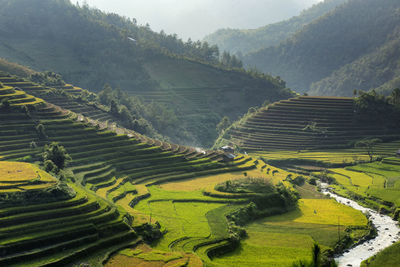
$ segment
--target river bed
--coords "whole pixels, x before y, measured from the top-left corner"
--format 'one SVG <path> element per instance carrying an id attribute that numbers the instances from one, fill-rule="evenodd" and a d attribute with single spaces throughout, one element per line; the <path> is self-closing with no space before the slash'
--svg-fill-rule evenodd
<path id="1" fill-rule="evenodd" d="M 379 214 L 378 212 L 369 208 L 365 208 L 354 201 L 340 196 L 329 191 L 329 185 L 327 184 L 321 183 L 321 189 L 324 194 L 329 194 L 333 198 L 335 198 L 338 202 L 353 208 L 359 210 L 365 214 L 370 214 L 369 219 L 377 229 L 377 236 L 373 239 L 372 239 L 354 247 L 335 259 L 339 263 L 339 267 L 345 267 L 349 266 L 356 267 L 360 266 L 361 262 L 376 254 L 380 251 L 396 242 L 400 240 L 400 229 L 398 223 L 388 216 Z"/>

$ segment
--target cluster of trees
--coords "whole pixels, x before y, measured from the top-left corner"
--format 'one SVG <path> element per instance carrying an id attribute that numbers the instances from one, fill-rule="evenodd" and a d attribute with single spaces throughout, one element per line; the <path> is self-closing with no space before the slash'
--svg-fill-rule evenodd
<path id="1" fill-rule="evenodd" d="M 53 142 L 48 145 L 45 145 L 43 154 L 42 154 L 44 169 L 48 172 L 52 172 L 56 174 L 59 174 L 61 170 L 63 170 L 71 159 L 71 158 L 64 147 L 60 145 L 56 142 Z"/>
<path id="2" fill-rule="evenodd" d="M 389 130 L 396 129 L 400 129 L 400 88 L 395 88 L 388 97 L 378 93 L 374 89 L 370 92 L 360 92 L 355 101 L 355 110 L 358 120 L 370 123 L 375 123 L 380 125 L 380 127 L 384 127 Z"/>
<path id="3" fill-rule="evenodd" d="M 205 41 L 192 41 L 190 38 L 185 42 L 175 34 L 167 34 L 162 30 L 158 33 L 152 31 L 149 24 L 139 25 L 136 19 L 132 18 L 123 17 L 113 13 L 106 14 L 95 8 L 91 8 L 87 4 L 83 4 L 81 8 L 82 12 L 99 21 L 106 21 L 110 24 L 121 29 L 121 34 L 126 38 L 140 45 L 160 51 L 172 55 L 178 55 L 217 65 L 221 64 L 230 67 L 242 67 L 241 61 L 234 56 L 231 57 L 228 52 L 224 52 L 220 58 L 220 52 L 217 45 L 211 45 Z M 228 55 L 230 60 L 226 60 Z"/>
<path id="4" fill-rule="evenodd" d="M 261 178 L 253 178 L 249 177 L 222 183 L 215 186 L 215 190 L 223 192 L 226 192 L 238 194 L 252 194 L 249 204 L 227 216 L 229 220 L 234 221 L 236 225 L 242 226 L 252 220 L 276 213 L 284 212 L 295 208 L 297 204 L 298 196 L 287 188 L 281 183 L 275 186 L 268 180 Z"/>
<path id="5" fill-rule="evenodd" d="M 224 51 L 221 56 L 220 63 L 221 61 L 221 64 L 230 68 L 239 68 L 239 69 L 243 68 L 243 64 L 241 60 L 236 56 Z"/>
<path id="6" fill-rule="evenodd" d="M 34 73 L 29 76 L 29 79 L 34 82 L 40 84 L 47 86 L 56 87 L 60 87 L 65 85 L 65 83 L 61 75 L 50 71 L 46 71 L 44 72 L 40 72 Z"/>

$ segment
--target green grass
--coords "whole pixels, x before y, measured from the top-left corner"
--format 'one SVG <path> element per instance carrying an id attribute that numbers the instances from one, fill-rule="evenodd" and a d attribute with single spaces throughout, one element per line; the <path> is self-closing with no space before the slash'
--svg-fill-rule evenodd
<path id="1" fill-rule="evenodd" d="M 362 262 L 361 267 L 373 267 L 392 266 L 390 267 L 400 266 L 400 242 L 397 243 L 385 249 L 377 254 L 371 258 L 367 260 Z"/>
<path id="2" fill-rule="evenodd" d="M 337 182 L 341 184 L 345 189 L 341 189 L 337 186 L 334 186 L 339 192 L 346 195 L 347 194 L 346 190 L 357 194 L 366 198 L 375 198 L 370 200 L 375 206 L 379 206 L 381 201 L 391 202 L 398 207 L 400 204 L 400 165 L 394 165 L 378 162 L 373 163 L 364 164 L 348 167 L 341 169 L 330 169 L 330 171 L 334 173 L 329 175 L 335 178 Z M 376 197 L 378 201 L 375 200 Z"/>

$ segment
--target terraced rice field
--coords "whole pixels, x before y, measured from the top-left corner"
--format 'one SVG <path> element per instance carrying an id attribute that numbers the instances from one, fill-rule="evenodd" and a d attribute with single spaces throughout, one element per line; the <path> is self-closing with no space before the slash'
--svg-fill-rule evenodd
<path id="1" fill-rule="evenodd" d="M 3 160 L 39 160 L 43 145 L 53 141 L 58 142 L 65 147 L 72 158 L 68 170 L 73 172 L 77 183 L 83 185 L 88 189 L 98 192 L 100 196 L 132 213 L 134 217 L 134 223 L 143 223 L 151 220 L 148 216 L 152 213 L 139 208 L 147 203 L 152 203 L 148 205 L 157 210 L 164 204 L 171 205 L 169 199 L 177 196 L 176 192 L 159 194 L 157 185 L 170 181 L 178 181 L 198 177 L 214 175 L 230 172 L 245 172 L 257 168 L 254 160 L 246 156 L 239 156 L 232 162 L 227 163 L 219 162 L 221 155 L 215 152 L 205 153 L 198 153 L 195 149 L 173 145 L 167 146 L 161 142 L 153 140 L 153 144 L 144 143 L 134 137 L 130 137 L 105 130 L 99 130 L 88 124 L 76 121 L 77 117 L 72 113 L 49 105 L 34 105 L 28 115 L 18 109 L 11 109 L 6 112 L 0 112 L 1 128 L 0 154 Z M 182 215 L 194 203 L 206 201 L 211 203 L 209 207 L 199 206 L 198 211 L 200 217 L 205 215 L 208 211 L 234 201 L 204 196 L 200 191 L 195 196 L 191 193 L 186 195 L 178 193 L 177 212 L 183 212 L 178 216 L 186 216 L 188 220 L 198 212 Z M 194 244 L 188 245 L 188 250 L 192 249 L 198 238 L 202 240 L 209 238 L 210 234 L 206 220 L 201 235 L 196 236 Z M 98 202 L 95 197 L 92 204 L 99 208 L 103 207 L 114 214 L 119 215 L 117 208 L 107 208 L 107 202 Z M 39 136 L 36 129 L 39 124 L 44 126 L 45 137 Z M 188 233 L 194 233 L 198 229 L 190 229 L 190 225 L 186 225 Z M 226 224 L 224 217 L 220 219 Z"/>
<path id="2" fill-rule="evenodd" d="M 23 219 L 0 217 L 0 243 L 1 239 L 1 226 L 4 225 L 5 242 L 19 249 L 8 253 L 3 263 L 17 264 L 29 258 L 29 264 L 36 266 L 54 262 L 63 263 L 90 253 L 93 261 L 100 260 L 111 251 L 118 248 L 112 245 L 117 243 L 124 246 L 136 240 L 137 236 L 123 220 L 125 210 L 133 216 L 133 226 L 158 221 L 167 233 L 150 251 L 126 251 L 111 260 L 134 261 L 149 264 L 153 261 L 175 264 L 198 263 L 198 258 L 190 255 L 194 253 L 208 263 L 218 265 L 232 261 L 230 256 L 212 261 L 207 256 L 209 251 L 227 244 L 229 235 L 226 215 L 248 202 L 247 196 L 216 192 L 213 185 L 226 180 L 246 177 L 267 178 L 276 184 L 280 182 L 288 185 L 287 176 L 296 174 L 271 166 L 245 155 L 239 155 L 231 162 L 220 162 L 221 156 L 218 152 L 197 153 L 195 149 L 148 139 L 144 141 L 136 136 L 120 135 L 107 130 L 100 130 L 87 123 L 81 122 L 73 113 L 33 99 L 29 114 L 19 109 L 11 108 L 6 112 L 0 111 L 0 158 L 9 161 L 39 161 L 42 147 L 53 140 L 64 146 L 72 158 L 66 172 L 73 173 L 76 184 L 70 184 L 77 193 L 72 199 L 30 206 L 28 211 L 39 210 L 45 215 L 27 223 L 26 218 L 31 218 L 24 206 L 15 206 Z M 333 212 L 343 217 L 343 227 L 358 223 L 353 220 L 358 216 L 323 199 L 305 200 L 298 210 L 277 219 L 262 222 L 265 231 L 256 226 L 248 226 L 250 238 L 243 243 L 242 250 L 235 251 L 238 261 L 246 256 L 250 264 L 254 263 L 251 259 L 258 253 L 262 252 L 260 236 L 269 237 L 272 242 L 264 251 L 265 255 L 283 255 L 283 251 L 290 251 L 285 263 L 309 256 L 309 248 L 292 248 L 290 244 L 307 245 L 316 240 L 328 248 L 336 242 L 337 230 L 329 219 Z M 63 227 L 51 230 L 48 236 L 44 231 L 51 222 L 64 222 Z M 45 137 L 39 135 L 36 129 L 39 124 L 44 126 Z M 294 233 L 292 242 L 283 242 L 287 233 Z M 45 240 L 43 249 L 33 249 L 39 240 Z M 312 235 L 311 228 L 322 225 L 321 230 Z M 33 172 L 44 180 L 49 178 L 44 174 Z M 285 225 L 286 233 L 278 230 L 278 225 Z M 261 263 L 273 262 L 261 259 Z"/>
<path id="3" fill-rule="evenodd" d="M 384 160 L 381 162 L 376 162 L 367 164 L 363 164 L 345 168 L 346 169 L 330 169 L 331 174 L 343 188 L 336 186 L 337 190 L 340 190 L 343 194 L 347 194 L 346 190 L 366 198 L 369 203 L 378 208 L 381 206 L 385 206 L 389 210 L 400 206 L 400 165 L 395 164 L 400 161 L 396 158 L 389 158 Z"/>
<path id="4" fill-rule="evenodd" d="M 335 201 L 330 199 L 300 199 L 298 210 L 281 215 L 274 216 L 259 220 L 245 227 L 249 237 L 242 242 L 240 249 L 228 254 L 213 260 L 211 266 L 292 266 L 293 261 L 307 259 L 311 257 L 311 248 L 314 242 L 318 242 L 324 249 L 332 248 L 338 240 L 338 218 L 340 218 L 341 234 L 344 235 L 344 229 L 348 226 L 366 226 L 367 220 L 362 213 L 339 204 Z"/>
<path id="5" fill-rule="evenodd" d="M 36 166 L 27 163 L 13 162 L 4 162 L 0 161 L 0 191 L 3 193 L 15 192 L 19 192 L 33 190 L 44 189 L 55 185 L 57 181 L 56 179 Z"/>
<path id="6" fill-rule="evenodd" d="M 270 179 L 284 179 L 276 173 L 274 178 L 271 173 L 267 174 L 267 169 L 265 164 L 258 163 L 254 163 L 258 168 L 239 172 L 232 172 L 205 176 L 188 180 L 178 181 L 172 181 L 159 185 L 148 186 L 146 192 L 149 196 L 141 201 L 132 208 L 128 210 L 137 217 L 142 216 L 143 221 L 158 221 L 167 232 L 160 241 L 155 244 L 153 249 L 164 251 L 171 251 L 189 253 L 194 251 L 203 260 L 208 261 L 207 250 L 224 244 L 229 235 L 228 231 L 228 227 L 225 215 L 241 207 L 243 203 L 248 203 L 245 198 L 232 197 L 228 194 L 213 194 L 209 197 L 208 192 L 212 191 L 215 185 L 223 181 L 246 177 L 256 177 Z M 125 199 L 115 202 L 121 205 Z M 117 256 L 129 262 L 129 258 Z M 131 262 L 135 262 L 139 259 L 135 258 Z M 249 161 L 247 165 L 251 165 Z M 128 196 L 127 199 L 132 198 Z"/>
<path id="7" fill-rule="evenodd" d="M 21 90 L 12 86 L 4 85 L 0 82 L 0 101 L 7 99 L 10 105 L 12 106 L 33 105 L 43 103 L 43 99 L 33 97 L 33 96 L 28 94 Z"/>
<path id="8" fill-rule="evenodd" d="M 369 157 L 364 149 L 360 148 L 349 148 L 347 149 L 331 149 L 317 150 L 277 151 L 259 151 L 250 153 L 251 156 L 258 157 L 262 157 L 268 160 L 277 161 L 282 161 L 294 159 L 307 160 L 311 162 L 319 162 L 328 165 L 338 165 L 353 164 L 361 162 L 369 162 Z M 393 157 L 400 146 L 400 141 L 391 141 L 393 142 L 388 142 L 377 144 L 374 150 L 375 152 L 375 157 Z"/>
<path id="9" fill-rule="evenodd" d="M 69 84 L 65 84 L 64 86 L 60 87 L 53 88 L 49 88 L 21 79 L 17 77 L 6 74 L 0 72 L 0 80 L 4 85 L 12 88 L 17 87 L 24 91 L 17 91 L 20 92 L 26 92 L 34 96 L 44 100 L 49 103 L 56 105 L 62 108 L 91 118 L 98 121 L 102 122 L 115 119 L 106 112 L 94 106 L 87 105 L 86 103 L 80 103 L 75 100 L 68 97 L 69 96 L 61 93 L 65 92 L 71 95 L 79 95 L 82 91 L 82 89 Z M 53 90 L 58 88 L 58 91 Z"/>
<path id="10" fill-rule="evenodd" d="M 354 103 L 352 98 L 316 97 L 301 96 L 301 97 L 294 98 L 277 102 L 261 110 L 247 118 L 242 124 L 235 125 L 230 128 L 225 136 L 232 142 L 241 148 L 246 151 L 297 150 L 310 149 L 346 147 L 349 142 L 369 137 L 399 138 L 398 129 L 393 129 L 388 133 L 375 125 L 369 125 L 357 123 L 354 116 Z"/>
<path id="11" fill-rule="evenodd" d="M 132 243 L 138 237 L 123 221 L 123 214 L 103 200 L 75 185 L 70 184 L 69 194 L 64 193 L 57 187 L 58 181 L 49 174 L 41 170 L 37 166 L 26 163 L 10 162 L 0 162 L 1 187 L 0 192 L 1 203 L 0 216 L 0 266 L 42 266 L 50 264 L 64 265 L 84 258 L 89 261 L 88 254 L 94 255 L 99 252 L 103 254 L 102 258 L 114 250 Z M 14 190 L 3 188 L 3 183 L 11 183 Z M 44 189 L 54 191 L 46 194 Z M 35 197 L 34 193 L 39 194 L 41 198 Z M 3 198 L 6 194 L 9 198 Z"/>

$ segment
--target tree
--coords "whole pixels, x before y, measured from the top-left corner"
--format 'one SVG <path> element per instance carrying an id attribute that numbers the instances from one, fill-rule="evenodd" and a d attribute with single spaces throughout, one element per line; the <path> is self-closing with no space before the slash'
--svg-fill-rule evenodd
<path id="1" fill-rule="evenodd" d="M 393 90 L 390 97 L 391 97 L 391 103 L 396 106 L 399 105 L 400 105 L 400 88 L 397 88 Z"/>
<path id="2" fill-rule="evenodd" d="M 220 122 L 220 124 L 219 122 L 216 128 L 218 133 L 220 134 L 225 130 L 231 125 L 230 119 L 226 116 L 224 116 Z"/>
<path id="3" fill-rule="evenodd" d="M 121 120 L 127 123 L 131 123 L 133 119 L 133 118 L 130 112 L 126 106 L 125 105 L 121 105 L 120 114 Z"/>
<path id="4" fill-rule="evenodd" d="M 43 159 L 43 162 L 47 163 L 46 164 L 46 166 L 50 166 L 55 167 L 48 161 L 50 161 L 54 164 L 56 168 L 53 170 L 56 174 L 57 173 L 62 169 L 64 169 L 67 163 L 67 162 L 71 160 L 71 158 L 64 147 L 60 145 L 56 142 L 52 142 L 51 144 L 44 147 L 44 151 L 42 155 Z"/>
<path id="5" fill-rule="evenodd" d="M 119 116 L 119 111 L 117 102 L 115 100 L 111 100 L 110 105 L 110 110 L 111 114 L 117 117 Z"/>
<path id="6" fill-rule="evenodd" d="M 378 138 L 374 138 L 372 139 L 364 139 L 356 142 L 355 145 L 356 148 L 364 148 L 367 153 L 372 163 L 373 159 L 375 152 L 375 147 L 377 144 L 382 142 L 382 140 Z"/>

